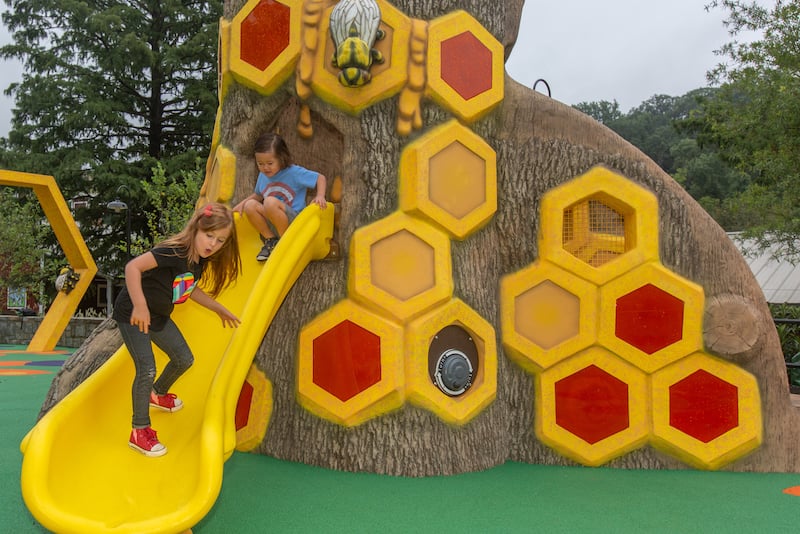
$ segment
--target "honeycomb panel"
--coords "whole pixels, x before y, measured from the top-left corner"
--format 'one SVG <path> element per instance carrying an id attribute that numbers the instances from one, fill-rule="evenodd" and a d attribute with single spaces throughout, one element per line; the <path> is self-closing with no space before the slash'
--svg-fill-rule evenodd
<path id="1" fill-rule="evenodd" d="M 405 341 L 407 393 L 409 401 L 436 414 L 441 419 L 454 425 L 463 425 L 483 411 L 495 399 L 497 383 L 497 355 L 494 329 L 487 321 L 459 299 L 453 299 L 447 303 L 434 309 L 410 322 L 406 328 Z M 469 334 L 477 349 L 479 362 L 476 373 L 469 388 L 462 395 L 450 396 L 437 387 L 431 379 L 429 365 L 429 349 L 434 337 L 444 329 L 452 325 L 456 325 L 464 329 Z"/>
<path id="2" fill-rule="evenodd" d="M 704 297 L 702 288 L 670 271 L 658 263 L 651 262 L 632 270 L 600 288 L 600 309 L 610 311 L 600 315 L 600 326 L 599 339 L 601 344 L 646 372 L 650 373 L 702 347 L 702 319 L 704 307 Z"/>
<path id="3" fill-rule="evenodd" d="M 400 209 L 414 216 L 421 216 L 440 226 L 456 239 L 463 239 L 478 230 L 489 221 L 496 211 L 497 198 L 496 156 L 493 149 L 482 139 L 455 119 L 431 130 L 408 145 L 401 154 L 399 187 Z"/>
<path id="4" fill-rule="evenodd" d="M 584 465 L 598 466 L 639 447 L 647 441 L 650 426 L 647 381 L 644 373 L 604 349 L 595 346 L 587 349 L 538 374 L 535 399 L 535 430 L 540 440 L 560 453 Z"/>
<path id="5" fill-rule="evenodd" d="M 503 277 L 500 284 L 500 295 L 502 338 L 510 357 L 529 372 L 536 372 L 551 366 L 594 343 L 596 339 L 598 294 L 596 286 L 550 263 L 539 261 L 520 271 Z"/>
<path id="6" fill-rule="evenodd" d="M 329 30 L 330 16 L 333 6 L 329 7 L 323 15 L 318 35 L 324 36 L 324 43 L 317 47 L 317 54 L 311 80 L 312 89 L 319 98 L 340 109 L 351 114 L 357 114 L 373 104 L 393 96 L 401 90 L 408 77 L 409 40 L 411 29 L 411 20 L 393 6 L 383 0 L 377 0 L 381 13 L 381 28 L 386 34 L 384 38 L 376 41 L 374 46 L 384 57 L 384 63 L 373 63 L 370 69 L 371 81 L 358 87 L 345 87 L 338 80 L 339 71 L 330 63 L 335 51 Z"/>
<path id="7" fill-rule="evenodd" d="M 540 257 L 552 262 L 571 272 L 596 284 L 601 285 L 645 262 L 658 260 L 658 204 L 654 195 L 640 186 L 605 168 L 598 166 L 550 191 L 542 199 L 541 211 Z"/>
<path id="8" fill-rule="evenodd" d="M 439 105 L 467 123 L 474 122 L 488 113 L 504 99 L 504 51 L 500 42 L 467 12 L 458 10 L 430 21 L 428 31 L 427 85 L 426 94 Z"/>
<path id="9" fill-rule="evenodd" d="M 349 299 L 338 303 L 308 323 L 300 332 L 298 356 L 298 399 L 303 407 L 318 416 L 345 426 L 354 426 L 398 408 L 404 403 L 403 382 L 403 332 L 399 325 L 371 312 Z"/>
<path id="10" fill-rule="evenodd" d="M 256 366 L 252 364 L 244 383 L 237 404 L 235 415 L 236 437 L 236 451 L 250 451 L 257 447 L 264 438 L 272 412 L 273 405 L 272 396 L 272 384 Z"/>
<path id="11" fill-rule="evenodd" d="M 266 95 L 270 94 L 287 80 L 294 70 L 300 51 L 301 42 L 300 35 L 303 0 L 249 0 L 234 17 L 230 24 L 230 48 L 225 56 L 227 66 L 232 76 L 240 83 Z"/>
<path id="12" fill-rule="evenodd" d="M 698 351 L 654 373 L 652 377 L 653 431 L 652 443 L 655 447 L 699 469 L 717 469 L 748 454 L 757 448 L 762 443 L 762 422 L 758 384 L 753 376 L 737 366 Z"/>
<path id="13" fill-rule="evenodd" d="M 449 299 L 452 293 L 453 285 L 451 273 L 450 242 L 446 235 L 431 225 L 398 211 L 390 216 L 356 230 L 351 240 L 350 269 L 348 280 L 350 297 L 364 305 L 387 314 L 402 323 Z"/>
<path id="14" fill-rule="evenodd" d="M 374 243 L 370 249 L 371 263 L 372 284 L 398 299 L 404 301 L 416 295 L 435 288 L 435 251 L 428 243 L 406 230 L 401 230 Z"/>

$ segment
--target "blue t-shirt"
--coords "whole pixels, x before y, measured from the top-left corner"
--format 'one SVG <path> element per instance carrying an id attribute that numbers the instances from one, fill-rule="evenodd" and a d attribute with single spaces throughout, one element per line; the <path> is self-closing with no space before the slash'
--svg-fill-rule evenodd
<path id="1" fill-rule="evenodd" d="M 306 206 L 306 200 L 307 190 L 316 187 L 318 173 L 297 165 L 292 165 L 280 170 L 271 178 L 260 172 L 255 187 L 255 192 L 265 198 L 271 196 L 278 198 L 298 213 Z"/>

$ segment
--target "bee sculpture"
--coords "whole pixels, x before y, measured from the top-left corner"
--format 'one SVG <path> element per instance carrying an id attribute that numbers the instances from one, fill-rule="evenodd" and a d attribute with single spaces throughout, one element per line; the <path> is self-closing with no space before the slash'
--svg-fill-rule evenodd
<path id="1" fill-rule="evenodd" d="M 339 82 L 345 87 L 358 87 L 368 83 L 371 79 L 370 68 L 374 61 L 381 64 L 384 60 L 381 53 L 373 47 L 375 41 L 384 38 L 385 32 L 379 28 L 381 17 L 380 8 L 375 0 L 340 0 L 330 14 L 330 31 L 336 49 L 331 63 L 340 70 L 338 77 Z"/>

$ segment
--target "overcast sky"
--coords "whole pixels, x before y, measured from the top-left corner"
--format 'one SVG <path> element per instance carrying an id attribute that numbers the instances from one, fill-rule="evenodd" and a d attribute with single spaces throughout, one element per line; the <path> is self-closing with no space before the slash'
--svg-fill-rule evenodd
<path id="1" fill-rule="evenodd" d="M 526 0 L 518 39 L 507 65 L 508 74 L 531 88 L 537 79 L 544 79 L 549 84 L 552 98 L 570 105 L 585 102 L 605 100 L 618 102 L 622 111 L 627 112 L 655 94 L 680 96 L 693 89 L 707 86 L 706 73 L 721 60 L 712 53 L 730 39 L 722 23 L 725 13 L 720 10 L 705 11 L 704 6 L 709 0 L 578 0 L 555 2 L 543 0 Z M 21 80 L 21 65 L 0 60 L 0 88 L 3 92 L 9 84 Z M 10 127 L 12 100 L 0 94 L 0 136 L 6 136 Z M 8 43 L 10 39 L 6 28 L 0 24 L 0 44 Z M 545 84 L 538 84 L 536 90 L 546 93 Z"/>

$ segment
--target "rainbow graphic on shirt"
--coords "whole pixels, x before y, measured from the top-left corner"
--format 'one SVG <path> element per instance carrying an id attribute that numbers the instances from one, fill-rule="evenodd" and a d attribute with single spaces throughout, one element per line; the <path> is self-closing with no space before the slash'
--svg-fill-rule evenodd
<path id="1" fill-rule="evenodd" d="M 172 302 L 175 304 L 179 304 L 185 302 L 190 296 L 195 287 L 196 283 L 194 276 L 190 271 L 177 276 L 173 281 L 173 293 Z"/>

